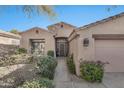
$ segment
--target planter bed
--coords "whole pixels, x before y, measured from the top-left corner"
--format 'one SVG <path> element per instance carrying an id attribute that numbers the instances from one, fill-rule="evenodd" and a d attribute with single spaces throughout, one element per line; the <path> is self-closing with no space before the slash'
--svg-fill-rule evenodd
<path id="1" fill-rule="evenodd" d="M 32 56 L 27 54 L 13 54 L 15 55 L 8 56 L 0 57 L 0 67 L 9 66 L 10 65 L 21 64 L 25 64 L 29 63 L 27 64 L 32 63 Z"/>

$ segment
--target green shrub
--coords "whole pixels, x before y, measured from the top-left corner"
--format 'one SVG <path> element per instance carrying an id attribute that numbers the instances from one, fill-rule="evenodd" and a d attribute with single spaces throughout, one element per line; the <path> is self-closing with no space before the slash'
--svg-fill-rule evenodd
<path id="1" fill-rule="evenodd" d="M 17 54 L 27 53 L 27 50 L 24 48 L 18 48 L 16 51 Z"/>
<path id="2" fill-rule="evenodd" d="M 57 61 L 52 57 L 50 56 L 46 56 L 48 57 L 40 57 L 37 64 L 39 71 L 43 78 L 44 77 L 49 78 L 49 79 L 53 79 L 54 77 L 54 75 L 55 69 L 57 65 Z"/>
<path id="3" fill-rule="evenodd" d="M 106 64 L 100 61 L 95 61 L 97 62 L 91 61 L 82 61 L 80 67 L 80 69 L 81 77 L 86 80 L 90 82 L 102 82 L 103 77 L 104 73 L 104 64 Z"/>
<path id="4" fill-rule="evenodd" d="M 49 50 L 47 53 L 48 56 L 54 57 L 54 51 L 53 50 Z"/>
<path id="5" fill-rule="evenodd" d="M 67 65 L 70 73 L 75 74 L 76 74 L 75 65 L 73 59 L 73 55 L 72 55 L 68 57 L 67 56 L 66 62 L 67 60 Z"/>
<path id="6" fill-rule="evenodd" d="M 10 56 L 5 56 L 1 58 L 0 59 L 0 66 L 4 66 L 11 65 L 16 63 L 16 59 L 14 57 Z"/>
<path id="7" fill-rule="evenodd" d="M 20 87 L 25 88 L 53 88 L 54 86 L 52 81 L 48 79 L 44 78 L 42 78 L 38 80 L 33 79 L 35 80 L 29 81 L 24 82 L 22 86 Z"/>

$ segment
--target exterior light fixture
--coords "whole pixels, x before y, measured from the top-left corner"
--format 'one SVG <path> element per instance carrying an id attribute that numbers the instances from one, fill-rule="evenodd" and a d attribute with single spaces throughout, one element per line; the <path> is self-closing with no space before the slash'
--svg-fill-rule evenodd
<path id="1" fill-rule="evenodd" d="M 90 46 L 89 45 L 89 39 L 88 38 L 84 38 L 83 42 L 83 46 L 86 47 Z"/>
<path id="2" fill-rule="evenodd" d="M 63 24 L 61 24 L 61 28 L 63 28 Z"/>
<path id="3" fill-rule="evenodd" d="M 36 31 L 37 35 L 39 32 L 37 29 Z"/>

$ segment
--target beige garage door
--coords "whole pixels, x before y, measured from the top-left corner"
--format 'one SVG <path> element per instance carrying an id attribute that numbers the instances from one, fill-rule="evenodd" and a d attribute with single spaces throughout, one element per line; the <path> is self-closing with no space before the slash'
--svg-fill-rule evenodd
<path id="1" fill-rule="evenodd" d="M 110 63 L 107 65 L 106 64 L 105 71 L 108 72 L 124 72 L 124 40 L 95 40 L 95 56 L 96 60 L 107 61 Z"/>

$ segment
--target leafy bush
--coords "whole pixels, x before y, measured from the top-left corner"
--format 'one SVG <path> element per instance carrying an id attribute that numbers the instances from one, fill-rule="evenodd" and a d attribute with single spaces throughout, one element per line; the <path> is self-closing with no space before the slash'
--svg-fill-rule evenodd
<path id="1" fill-rule="evenodd" d="M 68 57 L 67 56 L 66 62 L 67 60 L 67 65 L 70 73 L 75 74 L 76 74 L 75 65 L 73 59 L 73 55 L 72 55 Z"/>
<path id="2" fill-rule="evenodd" d="M 27 53 L 27 50 L 24 48 L 18 48 L 16 51 L 17 54 Z"/>
<path id="3" fill-rule="evenodd" d="M 15 58 L 10 56 L 3 56 L 5 57 L 1 57 L 0 60 L 0 66 L 2 66 L 11 65 L 15 63 Z"/>
<path id="4" fill-rule="evenodd" d="M 93 61 L 82 61 L 80 67 L 80 69 L 81 77 L 86 80 L 92 82 L 102 82 L 103 77 L 104 73 L 104 65 L 106 64 L 100 61 L 95 61 L 97 62 Z"/>
<path id="5" fill-rule="evenodd" d="M 56 66 L 57 66 L 57 62 L 53 57 L 49 56 L 45 57 L 40 57 L 37 64 L 39 71 L 42 76 L 42 77 L 46 77 L 50 79 L 53 79 L 54 78 L 54 74 Z"/>
<path id="6" fill-rule="evenodd" d="M 14 34 L 19 34 L 19 31 L 17 29 L 13 29 L 9 31 Z"/>
<path id="7" fill-rule="evenodd" d="M 25 88 L 53 88 L 54 86 L 52 81 L 48 79 L 44 78 L 42 78 L 38 80 L 33 79 L 35 80 L 29 81 L 24 82 L 22 86 L 20 87 Z"/>
<path id="8" fill-rule="evenodd" d="M 53 50 L 49 50 L 47 53 L 48 56 L 54 57 L 54 51 Z"/>

